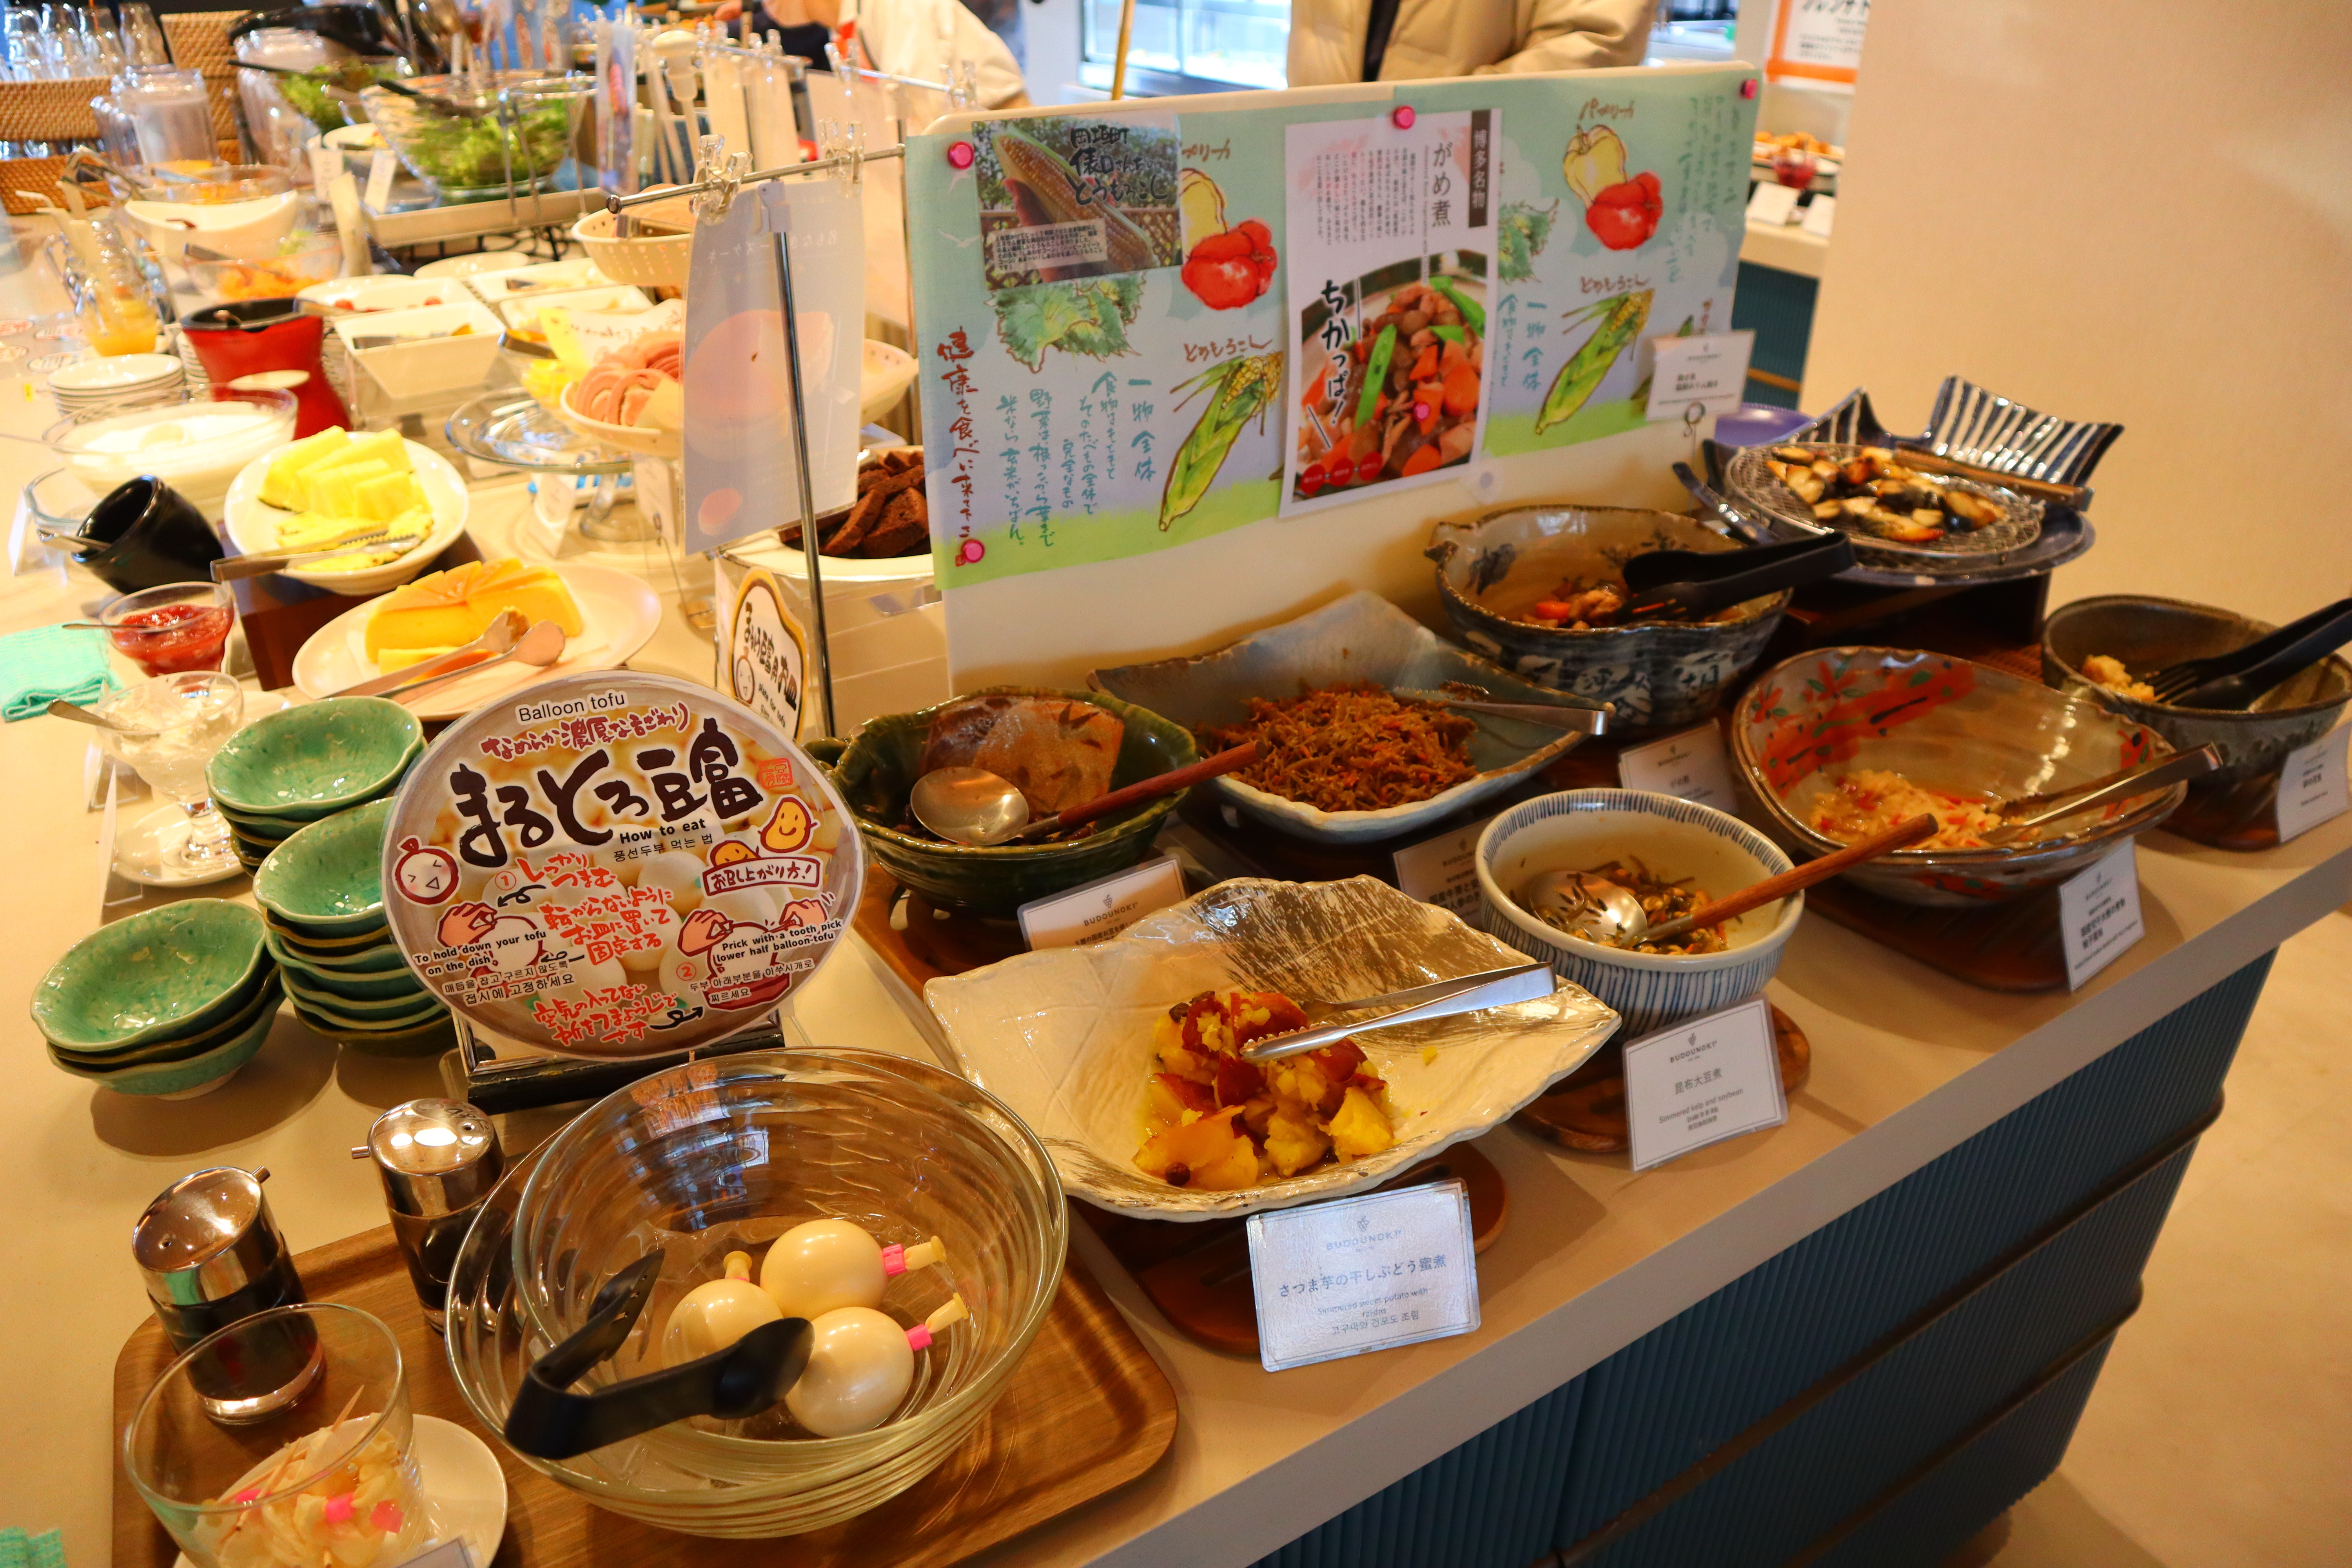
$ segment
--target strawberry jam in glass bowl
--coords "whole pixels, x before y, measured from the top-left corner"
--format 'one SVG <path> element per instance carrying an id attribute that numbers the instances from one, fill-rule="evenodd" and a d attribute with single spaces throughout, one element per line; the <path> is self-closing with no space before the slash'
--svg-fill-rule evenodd
<path id="1" fill-rule="evenodd" d="M 100 618 L 114 648 L 147 677 L 194 671 L 217 671 L 223 668 L 226 647 L 236 614 L 229 586 L 208 582 L 166 584 L 122 596 L 106 606 Z"/>

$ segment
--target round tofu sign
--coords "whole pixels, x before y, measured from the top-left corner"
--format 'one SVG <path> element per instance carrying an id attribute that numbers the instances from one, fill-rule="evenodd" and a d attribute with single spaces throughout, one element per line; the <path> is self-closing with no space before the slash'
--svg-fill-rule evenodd
<path id="1" fill-rule="evenodd" d="M 773 722 L 782 733 L 797 737 L 802 710 L 806 646 L 799 626 L 785 608 L 776 576 L 765 567 L 750 568 L 735 591 L 723 653 L 725 682 L 735 700 Z"/>
<path id="2" fill-rule="evenodd" d="M 391 927 L 407 961 L 432 992 L 478 1027 L 533 1046 L 578 1056 L 628 1058 L 685 1049 L 752 1027 L 806 981 L 845 932 L 862 886 L 863 847 L 844 803 L 782 724 L 723 694 L 682 679 L 604 670 L 542 682 L 478 710 L 445 731 L 404 782 L 393 813 L 382 865 Z"/>

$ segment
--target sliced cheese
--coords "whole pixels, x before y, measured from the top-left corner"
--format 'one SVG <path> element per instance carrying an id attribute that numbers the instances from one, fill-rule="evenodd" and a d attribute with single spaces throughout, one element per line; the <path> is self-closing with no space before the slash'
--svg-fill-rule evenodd
<path id="1" fill-rule="evenodd" d="M 503 609 L 517 609 L 529 621 L 553 620 L 569 637 L 580 634 L 585 626 L 562 580 L 552 569 L 509 560 L 472 563 L 423 577 L 384 596 L 367 625 L 364 641 L 369 658 L 381 664 L 384 650 L 454 647 L 473 640 Z"/>

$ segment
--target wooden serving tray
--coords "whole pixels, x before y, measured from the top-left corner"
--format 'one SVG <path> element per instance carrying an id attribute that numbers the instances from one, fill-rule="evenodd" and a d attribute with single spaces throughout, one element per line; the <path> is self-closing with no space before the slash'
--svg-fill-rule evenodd
<path id="1" fill-rule="evenodd" d="M 723 1541 L 677 1534 L 591 1507 L 583 1497 L 539 1474 L 488 1436 L 509 1488 L 508 1530 L 496 1561 L 505 1568 L 741 1568 L 748 1563 L 796 1568 L 945 1568 L 1134 1479 L 1153 1467 L 1172 1442 L 1177 1404 L 1166 1377 L 1106 1295 L 1072 1255 L 1048 1316 L 1005 1391 L 965 1445 L 911 1489 L 863 1516 L 814 1533 L 766 1541 Z M 296 1263 L 312 1300 L 334 1300 L 370 1310 L 395 1330 L 406 1361 L 415 1411 L 451 1420 L 486 1436 L 455 1383 L 442 1340 L 425 1324 L 388 1226 L 299 1255 Z M 115 1568 L 171 1568 L 176 1548 L 118 1468 L 112 1501 Z M 119 1353 L 112 1393 L 115 1430 L 126 1426 L 137 1402 L 173 1357 L 159 1324 L 149 1319 Z"/>

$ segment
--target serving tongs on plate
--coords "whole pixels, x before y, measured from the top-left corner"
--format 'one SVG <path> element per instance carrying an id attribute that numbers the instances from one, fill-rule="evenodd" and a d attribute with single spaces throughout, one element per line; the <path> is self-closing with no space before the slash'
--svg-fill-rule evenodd
<path id="1" fill-rule="evenodd" d="M 2063 789 L 1997 802 L 1992 808 L 2004 817 L 2003 824 L 1982 836 L 1987 847 L 2001 847 L 2048 823 L 2212 773 L 2222 765 L 2216 747 L 2208 744 L 2190 751 L 2143 762 L 2102 777 Z"/>
<path id="2" fill-rule="evenodd" d="M 2162 704 L 2211 710 L 2244 710 L 2265 693 L 2352 639 L 2352 599 L 2347 597 L 2297 620 L 2242 647 L 2225 654 L 2179 661 L 2159 670 L 2147 679 Z"/>
<path id="3" fill-rule="evenodd" d="M 210 565 L 213 581 L 223 583 L 279 572 L 290 566 L 302 566 L 320 561 L 399 545 L 404 551 L 413 549 L 427 536 L 424 533 L 394 535 L 387 530 L 381 530 L 333 546 L 298 551 L 277 551 L 244 556 L 216 558 Z"/>
<path id="4" fill-rule="evenodd" d="M 1392 689 L 1392 696 L 1476 714 L 1528 721 L 1555 729 L 1598 736 L 1606 732 L 1607 721 L 1614 712 L 1613 704 L 1591 702 L 1564 692 L 1557 701 L 1515 701 L 1496 700 L 1477 688 L 1464 685 L 1462 691 L 1431 689 Z"/>
<path id="5" fill-rule="evenodd" d="M 1723 552 L 1662 550 L 1637 554 L 1625 562 L 1622 571 L 1631 596 L 1618 614 L 1622 620 L 1665 615 L 1699 618 L 1748 600 L 1828 578 L 1854 565 L 1852 543 L 1843 532 Z"/>
<path id="6" fill-rule="evenodd" d="M 1366 1011 L 1381 1015 L 1363 1022 L 1322 1025 L 1254 1040 L 1237 1053 L 1244 1061 L 1265 1062 L 1330 1046 L 1347 1038 L 1381 1029 L 1549 997 L 1557 987 L 1549 963 L 1538 962 L 1483 972 L 1386 994 L 1336 1003 L 1300 1003 L 1311 1022 Z"/>
<path id="7" fill-rule="evenodd" d="M 595 1295 L 583 1328 L 526 1367 L 503 1428 L 504 1439 L 520 1454 L 541 1459 L 565 1459 L 687 1418 L 708 1415 L 722 1420 L 743 1420 L 765 1411 L 782 1399 L 805 1369 L 813 1344 L 812 1326 L 805 1318 L 782 1318 L 761 1325 L 724 1350 L 677 1365 L 577 1394 L 572 1386 L 624 1347 L 658 1283 L 664 1253 L 656 1248 L 618 1271 Z"/>

